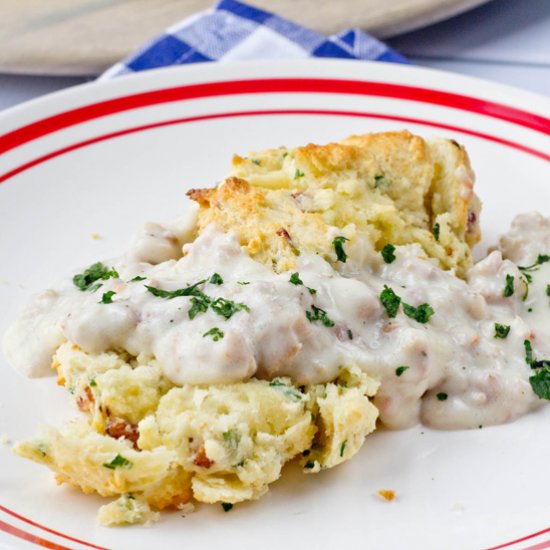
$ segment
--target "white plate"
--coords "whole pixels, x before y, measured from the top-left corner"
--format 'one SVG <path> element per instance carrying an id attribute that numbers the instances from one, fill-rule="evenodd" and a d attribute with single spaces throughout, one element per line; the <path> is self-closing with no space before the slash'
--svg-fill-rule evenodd
<path id="1" fill-rule="evenodd" d="M 484 202 L 482 249 L 504 230 L 515 213 L 536 208 L 550 215 L 550 100 L 478 80 L 418 68 L 360 62 L 307 61 L 229 65 L 206 65 L 158 71 L 72 89 L 24 105 L 0 115 L 0 221 L 0 334 L 15 317 L 28 296 L 75 268 L 121 252 L 133 230 L 146 220 L 167 220 L 187 207 L 185 192 L 189 187 L 210 186 L 226 172 L 231 153 L 280 145 L 331 141 L 355 133 L 406 128 L 422 135 L 448 135 L 466 145 L 478 176 L 477 190 Z M 367 440 L 358 457 L 334 470 L 306 477 L 291 469 L 260 502 L 238 505 L 228 514 L 216 506 L 201 506 L 196 514 L 184 518 L 168 513 L 152 528 L 105 529 L 95 525 L 95 513 L 102 499 L 55 486 L 51 474 L 43 468 L 12 456 L 7 445 L 0 445 L 0 546 L 11 548 L 41 544 L 51 548 L 217 548 L 228 544 L 232 548 L 363 548 L 478 548 L 496 546 L 525 537 L 522 548 L 549 541 L 550 534 L 533 535 L 550 527 L 547 503 L 550 407 L 509 425 L 467 431 L 439 432 L 419 427 L 399 432 L 377 432 Z M 0 356 L 0 432 L 13 440 L 33 434 L 40 422 L 58 422 L 75 414 L 62 390 L 51 379 L 25 380 L 16 375 Z M 378 489 L 395 489 L 398 498 L 389 504 L 375 496 Z"/>

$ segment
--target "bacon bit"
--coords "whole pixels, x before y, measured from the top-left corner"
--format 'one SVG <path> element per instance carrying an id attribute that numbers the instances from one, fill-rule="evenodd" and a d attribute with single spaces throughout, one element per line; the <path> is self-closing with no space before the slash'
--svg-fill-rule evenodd
<path id="1" fill-rule="evenodd" d="M 204 446 L 201 446 L 195 456 L 193 463 L 197 466 L 208 469 L 215 463 L 207 457 L 206 452 Z"/>
<path id="2" fill-rule="evenodd" d="M 288 241 L 291 241 L 291 239 L 290 235 L 286 229 L 282 227 L 276 231 L 276 234 L 284 238 Z"/>
<path id="3" fill-rule="evenodd" d="M 392 501 L 395 499 L 396 495 L 395 490 L 390 490 L 382 489 L 377 492 L 377 493 L 380 497 L 387 501 Z"/>
<path id="4" fill-rule="evenodd" d="M 448 256 L 452 256 L 453 255 L 453 251 L 452 248 L 448 247 L 446 249 L 446 253 Z"/>
<path id="5" fill-rule="evenodd" d="M 132 442 L 133 446 L 137 449 L 137 442 L 139 438 L 139 431 L 137 425 L 118 418 L 113 418 L 108 421 L 106 425 L 106 433 L 110 436 L 116 439 L 124 438 Z"/>
<path id="6" fill-rule="evenodd" d="M 95 402 L 93 395 L 89 386 L 85 386 L 85 396 L 78 396 L 76 402 L 79 409 L 83 412 L 89 412 L 92 404 Z"/>

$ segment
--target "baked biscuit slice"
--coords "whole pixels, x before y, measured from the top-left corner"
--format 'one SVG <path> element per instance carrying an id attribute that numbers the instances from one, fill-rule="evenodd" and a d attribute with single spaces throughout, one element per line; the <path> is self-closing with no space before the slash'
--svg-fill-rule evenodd
<path id="1" fill-rule="evenodd" d="M 349 240 L 350 251 L 354 249 L 354 244 L 368 241 L 379 251 L 387 244 L 400 245 L 416 242 L 445 269 L 454 269 L 461 278 L 472 264 L 471 249 L 479 240 L 479 200 L 473 191 L 474 176 L 465 149 L 452 140 L 442 139 L 425 140 L 406 131 L 353 136 L 340 142 L 323 145 L 311 144 L 293 149 L 283 147 L 250 154 L 246 157 L 234 156 L 229 179 L 216 188 L 190 191 L 188 196 L 199 203 L 198 232 L 211 223 L 217 223 L 223 230 L 236 232 L 242 244 L 251 256 L 279 272 L 295 268 L 297 256 L 302 252 L 321 254 L 326 259 L 336 262 L 334 238 L 341 235 Z"/>

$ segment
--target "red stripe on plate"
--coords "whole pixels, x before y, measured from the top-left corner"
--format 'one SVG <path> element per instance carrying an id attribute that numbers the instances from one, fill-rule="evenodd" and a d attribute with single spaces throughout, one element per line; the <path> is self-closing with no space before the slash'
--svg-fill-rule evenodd
<path id="1" fill-rule="evenodd" d="M 403 122 L 430 126 L 467 134 L 513 148 L 550 162 L 550 155 L 515 142 L 473 130 L 428 120 L 375 113 L 347 111 L 317 110 L 269 110 L 267 111 L 247 111 L 211 114 L 164 121 L 126 129 L 96 137 L 70 145 L 32 160 L 0 176 L 0 184 L 18 174 L 47 161 L 78 149 L 104 141 L 130 134 L 172 125 L 216 119 L 253 116 L 288 115 L 348 116 L 353 117 L 371 118 Z"/>
<path id="2" fill-rule="evenodd" d="M 60 537 L 97 550 L 108 550 L 107 548 L 95 545 L 95 544 L 87 542 L 59 532 L 38 523 L 15 512 L 9 509 L 4 506 L 0 505 L 0 510 L 28 524 Z M 0 521 L 0 529 L 5 530 L 2 526 L 8 525 L 9 528 L 18 529 Z M 34 537 L 34 535 L 18 530 L 30 537 Z M 55 546 L 55 548 L 66 548 L 59 546 Z M 31 540 L 30 538 L 25 540 Z"/>
<path id="3" fill-rule="evenodd" d="M 68 547 L 59 545 L 55 543 L 28 533 L 11 525 L 4 522 L 0 520 L 0 530 L 1 530 L 14 536 L 43 547 L 54 550 L 72 550 Z"/>
<path id="4" fill-rule="evenodd" d="M 279 93 L 321 93 L 344 94 L 393 98 L 444 106 L 484 115 L 516 124 L 545 134 L 550 136 L 550 119 L 546 117 L 507 105 L 475 97 L 438 90 L 383 82 L 309 78 L 276 78 L 274 79 L 256 79 L 206 83 L 168 88 L 124 96 L 84 106 L 42 119 L 12 131 L 0 137 L 0 154 L 36 139 L 63 129 L 98 118 L 126 111 L 165 103 L 210 97 L 246 94 Z"/>
<path id="5" fill-rule="evenodd" d="M 545 529 L 525 536 L 521 538 L 488 548 L 487 550 L 498 550 L 504 548 L 506 548 L 519 543 L 532 539 L 536 537 L 550 532 L 550 527 Z M 533 549 L 535 548 L 539 548 L 538 546 L 533 546 L 531 547 L 525 547 L 525 550 Z M 541 543 L 542 544 L 550 544 L 549 542 Z M 546 548 L 546 546 L 542 546 L 541 548 Z"/>
<path id="6" fill-rule="evenodd" d="M 545 549 L 550 548 L 550 541 L 546 541 L 534 545 L 532 546 L 525 547 L 524 550 L 541 550 Z"/>

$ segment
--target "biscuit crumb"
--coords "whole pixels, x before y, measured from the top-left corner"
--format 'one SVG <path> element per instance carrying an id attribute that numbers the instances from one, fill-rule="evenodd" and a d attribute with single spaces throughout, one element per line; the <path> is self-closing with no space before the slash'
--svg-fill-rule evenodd
<path id="1" fill-rule="evenodd" d="M 381 489 L 382 490 L 378 490 L 377 494 L 382 498 L 387 501 L 392 501 L 395 499 L 396 495 L 395 491 L 391 490 Z"/>

